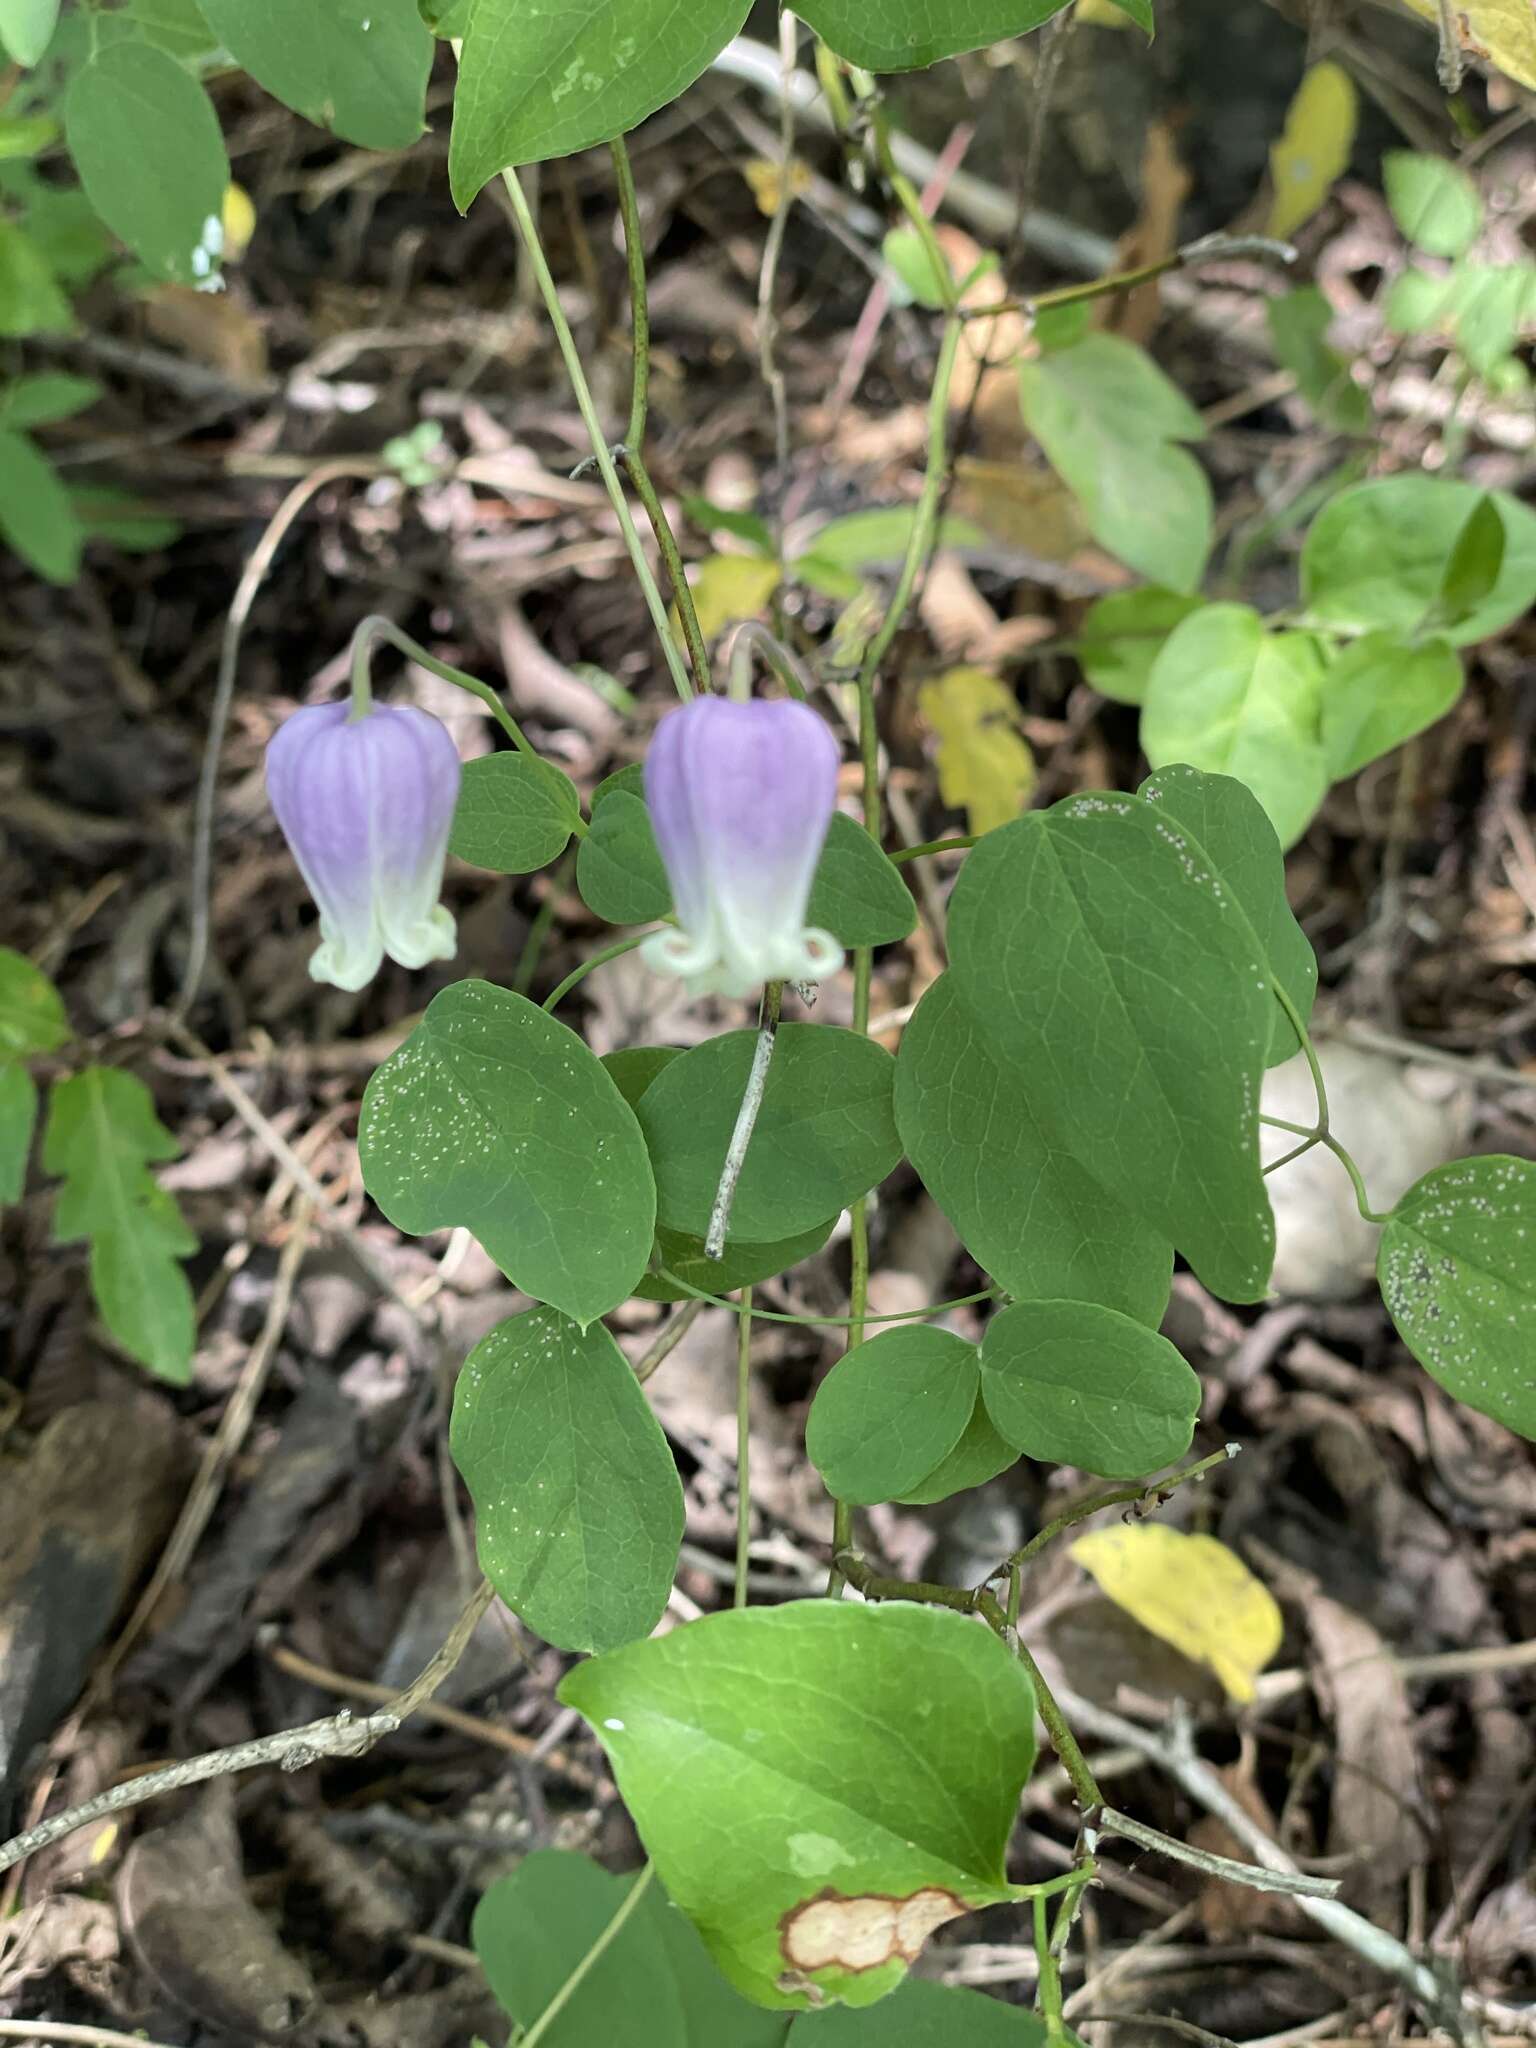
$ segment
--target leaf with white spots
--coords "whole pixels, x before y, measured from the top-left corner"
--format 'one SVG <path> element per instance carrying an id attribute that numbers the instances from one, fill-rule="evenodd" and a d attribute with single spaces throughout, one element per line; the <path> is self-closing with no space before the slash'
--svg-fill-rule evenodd
<path id="1" fill-rule="evenodd" d="M 1035 1751 L 1033 1690 L 1021 1665 L 979 1621 L 930 1607 L 809 1601 L 722 1613 L 582 1664 L 564 1679 L 559 1696 L 588 1719 L 604 1748 L 646 1849 L 672 1899 L 691 1918 L 723 1973 L 756 2004 L 805 2012 L 830 2001 L 869 2006 L 896 1987 L 933 1929 L 963 1912 L 1015 1896 L 1004 1869 L 1005 1846 Z"/>
<path id="2" fill-rule="evenodd" d="M 475 1501 L 477 1549 L 482 1567 L 504 1601 L 538 1634 L 562 1650 L 611 1649 L 647 1636 L 667 1605 L 684 1525 L 684 1501 L 676 1467 L 661 1429 L 627 1361 L 601 1324 L 583 1330 L 550 1308 L 540 1308 L 502 1322 L 469 1354 L 456 1385 L 450 1439 L 452 1455 Z"/>
<path id="3" fill-rule="evenodd" d="M 584 1324 L 630 1295 L 648 1264 L 655 1218 L 654 1185 L 639 1125 L 612 1077 L 577 1035 L 522 996 L 481 981 L 465 981 L 440 992 L 406 1042 L 375 1072 L 366 1090 L 358 1132 L 366 1188 L 392 1222 L 412 1235 L 461 1225 L 471 1230 L 514 1284 Z"/>
<path id="4" fill-rule="evenodd" d="M 1536 1162 L 1494 1154 L 1437 1168 L 1416 1183 L 1402 1198 L 1383 1229 L 1376 1268 L 1382 1296 L 1400 1336 L 1425 1369 L 1451 1396 L 1536 1441 Z"/>

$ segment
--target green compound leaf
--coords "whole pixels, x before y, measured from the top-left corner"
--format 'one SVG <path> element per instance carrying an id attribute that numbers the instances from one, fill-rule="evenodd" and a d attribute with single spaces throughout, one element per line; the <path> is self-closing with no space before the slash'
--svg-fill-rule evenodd
<path id="1" fill-rule="evenodd" d="M 0 1205 L 18 1201 L 22 1195 L 38 1107 L 37 1089 L 26 1068 L 13 1059 L 0 1061 Z"/>
<path id="2" fill-rule="evenodd" d="M 769 1243 L 810 1231 L 883 1179 L 899 1161 L 901 1149 L 892 1111 L 894 1060 L 874 1043 L 846 1030 L 801 1024 L 780 1025 L 760 1111 L 732 1209 L 731 1234 L 736 1242 Z M 757 1032 L 742 1029 L 707 1040 L 668 1065 L 641 1098 L 638 1113 L 656 1177 L 658 1214 L 665 1225 L 701 1238 L 705 1233 L 756 1047 Z"/>
<path id="3" fill-rule="evenodd" d="M 999 1436 L 986 1410 L 984 1398 L 979 1385 L 970 1420 L 959 1441 L 945 1459 L 921 1481 L 899 1497 L 901 1505 L 929 1505 L 983 1485 L 1018 1461 L 1018 1453 Z"/>
<path id="4" fill-rule="evenodd" d="M 835 1499 L 860 1506 L 888 1501 L 921 1484 L 954 1450 L 970 1423 L 980 1382 L 977 1347 L 941 1329 L 916 1326 L 889 1330 L 847 1351 L 817 1390 L 807 1421 L 807 1452 Z"/>
<path id="5" fill-rule="evenodd" d="M 1035 29 L 1061 11 L 1068 0 L 945 0 L 938 6 L 931 0 L 815 0 L 797 11 L 837 54 L 865 69 L 884 73 L 913 70 Z M 1150 31 L 1149 0 L 1134 0 L 1126 9 Z"/>
<path id="6" fill-rule="evenodd" d="M 1415 643 L 1396 630 L 1368 633 L 1341 651 L 1328 666 L 1322 681 L 1322 736 L 1328 772 L 1333 780 L 1343 780 L 1437 722 L 1460 699 L 1465 679 L 1459 657 L 1443 639 Z"/>
<path id="7" fill-rule="evenodd" d="M 78 572 L 84 540 L 83 530 L 67 489 L 54 468 L 27 436 L 0 430 L 0 536 L 35 572 L 60 586 L 72 583 Z"/>
<path id="8" fill-rule="evenodd" d="M 277 99 L 307 119 L 360 146 L 373 149 L 405 149 L 423 133 L 425 89 L 435 45 L 412 0 L 268 0 L 201 0 L 202 10 L 221 44 Z"/>
<path id="9" fill-rule="evenodd" d="M 541 1307 L 502 1322 L 469 1354 L 456 1385 L 450 1437 L 451 1454 L 475 1501 L 477 1548 L 483 1569 L 505 1602 L 547 1641 L 564 1650 L 605 1650 L 645 1637 L 666 1608 L 685 1520 L 681 1485 L 662 1431 L 628 1363 L 601 1324 L 583 1330 L 551 1308 Z"/>
<path id="10" fill-rule="evenodd" d="M 653 1881 L 639 1905 L 541 2037 L 545 2048 L 668 2048 L 782 2048 L 791 2019 L 750 2006 L 720 1975 L 691 1924 Z M 636 1881 L 633 1875 L 612 1875 L 586 1856 L 565 1850 L 537 1850 L 483 1895 L 473 1918 L 472 1939 L 494 1993 L 508 2014 L 526 2028 L 544 2011 L 610 1924 Z"/>
<path id="11" fill-rule="evenodd" d="M 1536 1434 L 1536 1162 L 1495 1154 L 1436 1168 L 1408 1190 L 1385 1225 L 1378 1252 L 1377 1273 L 1382 1296 L 1396 1328 L 1413 1355 L 1450 1395 L 1532 1440 Z"/>
<path id="12" fill-rule="evenodd" d="M 45 54 L 57 24 L 61 0 L 0 0 L 0 45 L 15 62 L 25 67 L 36 66 Z"/>
<path id="13" fill-rule="evenodd" d="M 1273 1259 L 1273 1221 L 1259 1165 L 1258 1086 L 1270 1042 L 1272 998 L 1259 942 L 1238 901 L 1197 845 L 1142 798 L 1077 796 L 990 833 L 969 855 L 951 900 L 952 974 L 968 1013 L 1058 1146 L 1072 1153 L 1102 1185 L 1184 1253 L 1205 1285 L 1228 1301 L 1263 1300 Z"/>
<path id="14" fill-rule="evenodd" d="M 635 1291 L 643 1298 L 661 1302 L 676 1302 L 694 1298 L 689 1290 L 718 1295 L 771 1278 L 788 1271 L 823 1248 L 836 1224 L 836 1217 L 780 1241 L 761 1243 L 727 1241 L 721 1260 L 708 1259 L 701 1237 L 659 1227 L 656 1237 L 656 1260 L 683 1285 L 676 1285 L 656 1274 L 647 1274 Z"/>
<path id="15" fill-rule="evenodd" d="M 147 42 L 134 40 L 103 46 L 72 80 L 65 104 L 66 139 L 82 184 L 100 216 L 156 276 L 184 284 L 209 284 L 216 275 L 223 242 L 222 205 L 231 173 L 217 117 L 204 88 L 171 55 Z"/>
<path id="16" fill-rule="evenodd" d="M 1024 1455 L 1042 1461 L 1071 1465 L 1106 1478 L 1138 1478 L 1180 1457 L 1191 1443 L 1201 1392 L 1198 1377 L 1168 1340 L 1117 1312 L 1090 1303 L 1037 1301 L 1017 1304 L 991 1319 L 982 1344 L 982 1386 L 988 1412 L 1000 1435 Z"/>
<path id="17" fill-rule="evenodd" d="M 1309 528 L 1302 555 L 1303 606 L 1319 622 L 1353 632 L 1387 629 L 1416 634 L 1438 601 L 1456 545 L 1482 494 L 1475 484 L 1412 473 L 1361 484 L 1330 498 Z M 1495 586 L 1471 615 L 1436 631 L 1454 646 L 1470 645 L 1502 630 L 1536 602 L 1536 514 L 1503 492 L 1490 493 L 1504 523 L 1504 553 Z"/>
<path id="18" fill-rule="evenodd" d="M 1034 1698 L 1022 1666 L 988 1630 L 955 1613 L 916 1606 L 810 1601 L 719 1614 L 579 1666 L 560 1685 L 560 1698 L 586 1716 L 608 1754 L 624 1799 L 667 1891 L 694 1922 L 724 1975 L 758 2005 L 805 2010 L 822 2000 L 870 2005 L 894 1988 L 932 1930 L 960 1912 L 1011 1897 L 1003 1857 L 1018 1798 L 1034 1762 Z M 689 1797 L 677 1796 L 684 1767 Z"/>
<path id="19" fill-rule="evenodd" d="M 653 1183 L 637 1123 L 610 1075 L 577 1035 L 521 996 L 481 981 L 463 981 L 439 993 L 405 1043 L 375 1072 L 366 1089 L 358 1135 L 365 1186 L 388 1218 L 410 1235 L 461 1225 L 470 1229 L 513 1283 L 584 1325 L 628 1297 L 646 1267 L 654 1226 Z"/>
<path id="20" fill-rule="evenodd" d="M 1181 593 L 1195 590 L 1211 546 L 1212 496 L 1204 470 L 1178 443 L 1204 438 L 1204 422 L 1146 352 L 1121 337 L 1098 333 L 1019 366 L 1023 418 L 1053 466 L 1078 498 L 1095 540 L 1150 580 Z"/>
<path id="21" fill-rule="evenodd" d="M 579 798 L 571 779 L 549 764 L 518 753 L 499 752 L 466 764 L 454 817 L 449 851 L 456 857 L 486 869 L 507 874 L 526 874 L 542 867 L 563 852 L 580 817 Z"/>
<path id="22" fill-rule="evenodd" d="M 750 0 L 691 0 L 685 9 L 674 0 L 472 0 L 455 102 L 449 162 L 452 197 L 463 211 L 486 183 L 505 168 L 567 155 L 621 135 L 673 100 L 696 80 L 746 21 Z"/>
<path id="23" fill-rule="evenodd" d="M 1238 780 L 1176 764 L 1149 777 L 1137 794 L 1156 804 L 1199 844 L 1255 929 L 1272 980 L 1284 988 L 1304 1023 L 1311 1016 L 1319 972 L 1313 948 L 1293 915 L 1286 895 L 1284 857 L 1272 826 L 1253 793 Z M 1293 1026 L 1283 1009 L 1275 1003 L 1267 1065 L 1277 1065 L 1300 1050 Z"/>
<path id="24" fill-rule="evenodd" d="M 70 1031 L 63 1003 L 51 981 L 21 953 L 0 945 L 0 1055 L 24 1056 L 51 1051 L 67 1042 Z"/>
<path id="25" fill-rule="evenodd" d="M 1045 2022 L 1039 2016 L 969 1989 L 910 1978 L 876 2009 L 835 2008 L 825 2014 L 794 2019 L 788 2038 L 788 2048 L 1046 2048 Z M 1083 2048 L 1079 2037 L 1068 2028 L 1060 2038 L 1064 2048 Z"/>
<path id="26" fill-rule="evenodd" d="M 1200 598 L 1151 585 L 1107 595 L 1090 605 L 1074 647 L 1087 679 L 1104 695 L 1120 703 L 1142 704 L 1154 662 L 1172 630 L 1203 605 Z"/>
<path id="27" fill-rule="evenodd" d="M 1442 157 L 1405 151 L 1388 151 L 1382 160 L 1383 179 L 1388 205 L 1401 232 L 1412 244 L 1431 255 L 1456 258 L 1467 251 L 1482 227 L 1483 207 L 1476 183 L 1466 171 Z"/>
<path id="28" fill-rule="evenodd" d="M 646 805 L 634 791 L 619 787 L 595 796 L 590 829 L 577 855 L 577 885 L 583 900 L 596 916 L 616 925 L 647 923 L 668 916 L 672 910 L 671 894 Z"/>
<path id="29" fill-rule="evenodd" d="M 103 1321 L 124 1350 L 158 1376 L 179 1385 L 190 1381 L 196 1315 L 191 1287 L 178 1261 L 198 1248 L 174 1200 L 147 1172 L 149 1163 L 175 1157 L 181 1147 L 159 1120 L 147 1087 L 122 1069 L 89 1068 L 53 1088 L 44 1143 L 43 1167 L 63 1180 L 55 1212 L 54 1242 L 90 1241 L 90 1281 Z"/>
<path id="30" fill-rule="evenodd" d="M 1256 610 L 1236 603 L 1205 605 L 1175 629 L 1154 662 L 1141 719 L 1142 747 L 1154 769 L 1176 761 L 1239 779 L 1257 795 L 1284 847 L 1298 839 L 1322 802 L 1328 780 L 1320 734 L 1321 681 L 1325 658 L 1316 636 L 1303 633 L 1269 633 Z"/>
<path id="31" fill-rule="evenodd" d="M 901 874 L 863 827 L 844 814 L 835 813 L 815 875 L 807 913 L 807 923 L 829 931 L 847 948 L 894 943 L 909 936 L 916 924 L 916 904 Z"/>
<path id="32" fill-rule="evenodd" d="M 906 1027 L 897 1056 L 895 1111 L 901 1141 L 928 1190 L 987 1273 L 1015 1298 L 1069 1298 L 1102 1301 L 1156 1328 L 1168 1303 L 1172 1267 L 1172 1246 L 1103 1188 L 1069 1150 L 1052 1139 L 1033 1105 L 1032 1091 L 999 1061 L 971 1019 L 952 974 L 944 974 L 928 989 Z"/>

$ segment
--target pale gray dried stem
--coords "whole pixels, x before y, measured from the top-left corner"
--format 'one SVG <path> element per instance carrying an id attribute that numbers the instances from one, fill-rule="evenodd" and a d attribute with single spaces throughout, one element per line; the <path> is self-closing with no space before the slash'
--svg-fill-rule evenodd
<path id="1" fill-rule="evenodd" d="M 83 1826 L 187 1786 L 250 1769 L 274 1765 L 286 1771 L 296 1771 L 328 1757 L 358 1757 L 401 1725 L 433 1696 L 458 1663 L 494 1594 L 490 1582 L 482 1580 L 443 1645 L 414 1682 L 377 1713 L 357 1717 L 348 1710 L 298 1727 L 208 1753 L 129 1780 L 18 1835 L 0 1847 L 0 1873 Z"/>
<path id="2" fill-rule="evenodd" d="M 735 1123 L 709 1221 L 705 1244 L 706 1257 L 717 1260 L 723 1257 L 732 1207 L 763 1099 L 777 1031 L 779 984 L 775 984 L 765 999 L 765 1009 L 741 1106 Z"/>

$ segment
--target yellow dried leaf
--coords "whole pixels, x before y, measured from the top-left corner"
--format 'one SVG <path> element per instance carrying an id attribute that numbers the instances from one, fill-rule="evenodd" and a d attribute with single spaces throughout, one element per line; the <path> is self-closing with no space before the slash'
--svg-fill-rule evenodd
<path id="1" fill-rule="evenodd" d="M 1211 1536 L 1187 1534 L 1150 1521 L 1098 1530 L 1075 1541 L 1070 1554 L 1093 1576 L 1103 1593 L 1144 1627 L 1194 1661 L 1212 1669 L 1233 1701 L 1246 1702 L 1254 1697 L 1256 1676 L 1278 1652 L 1283 1632 L 1283 1617 L 1272 1595 L 1234 1552 Z"/>
<path id="2" fill-rule="evenodd" d="M 1265 232 L 1280 239 L 1289 236 L 1317 210 L 1348 163 L 1357 121 L 1357 95 L 1352 79 L 1339 65 L 1325 60 L 1308 69 L 1287 112 L 1283 132 L 1269 153 L 1273 195 Z"/>
<path id="3" fill-rule="evenodd" d="M 783 167 L 779 161 L 755 156 L 742 164 L 742 171 L 760 211 L 770 218 L 777 212 L 783 189 Z M 812 173 L 804 162 L 797 158 L 791 160 L 789 181 L 791 195 L 796 198 L 803 197 L 811 187 Z"/>
<path id="4" fill-rule="evenodd" d="M 1080 21 L 1111 27 L 1127 28 L 1132 25 L 1129 16 L 1112 0 L 1077 0 L 1076 17 Z"/>
<path id="5" fill-rule="evenodd" d="M 1529 89 L 1536 90 L 1536 10 L 1529 0 L 1455 0 L 1451 11 L 1461 49 L 1469 57 L 1491 63 L 1510 78 Z M 1417 14 L 1438 26 L 1439 10 L 1435 0 L 1405 0 Z"/>
<path id="6" fill-rule="evenodd" d="M 712 555 L 690 570 L 689 580 L 701 629 L 706 641 L 712 641 L 729 623 L 758 617 L 783 578 L 779 562 L 746 555 Z"/>
<path id="7" fill-rule="evenodd" d="M 957 667 L 920 688 L 919 711 L 940 742 L 937 757 L 941 798 L 946 805 L 966 810 L 971 831 L 979 835 L 1020 815 L 1036 782 L 1034 757 L 1018 729 L 1019 711 L 1011 692 L 998 678 L 979 668 Z"/>
<path id="8" fill-rule="evenodd" d="M 230 262 L 238 261 L 244 253 L 254 232 L 257 217 L 253 201 L 242 185 L 232 182 L 226 187 L 222 209 L 222 224 L 224 233 L 223 258 Z"/>

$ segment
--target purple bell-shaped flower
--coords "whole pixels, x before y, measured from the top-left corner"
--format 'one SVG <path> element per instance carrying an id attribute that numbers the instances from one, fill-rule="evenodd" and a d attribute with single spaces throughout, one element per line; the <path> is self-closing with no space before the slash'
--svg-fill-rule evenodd
<path id="1" fill-rule="evenodd" d="M 271 806 L 320 911 L 321 943 L 309 962 L 312 977 L 351 991 L 362 988 L 376 975 L 385 954 L 409 969 L 452 955 L 456 948 L 455 920 L 438 901 L 461 773 L 457 750 L 447 728 L 417 707 L 373 707 L 356 717 L 344 701 L 300 709 L 287 719 L 268 745 L 265 767 Z"/>
<path id="2" fill-rule="evenodd" d="M 692 994 L 748 995 L 768 981 L 817 982 L 837 971 L 844 953 L 832 936 L 805 923 L 812 882 L 835 806 L 840 751 L 825 722 L 805 704 L 794 701 L 739 702 L 708 695 L 670 712 L 659 724 L 644 765 L 646 796 L 681 928 L 655 934 L 643 943 L 642 956 L 654 970 L 683 979 Z"/>

